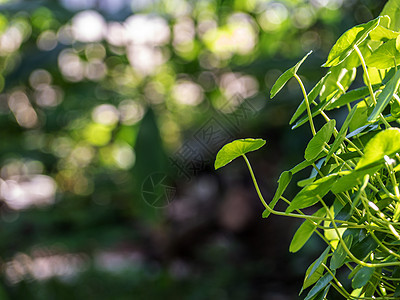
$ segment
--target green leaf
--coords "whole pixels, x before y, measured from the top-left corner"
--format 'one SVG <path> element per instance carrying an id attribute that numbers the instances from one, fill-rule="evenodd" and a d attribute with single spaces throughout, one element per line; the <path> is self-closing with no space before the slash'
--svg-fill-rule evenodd
<path id="1" fill-rule="evenodd" d="M 310 290 L 308 294 L 305 298 L 304 300 L 311 300 L 315 296 L 329 284 L 333 278 L 333 277 L 331 274 L 327 273 L 322 277 L 321 277 L 311 290 Z"/>
<path id="2" fill-rule="evenodd" d="M 393 295 L 395 297 L 400 297 L 400 284 L 398 284 L 395 291 Z"/>
<path id="3" fill-rule="evenodd" d="M 369 90 L 367 86 L 365 86 L 360 88 L 349 91 L 341 96 L 335 101 L 331 102 L 326 108 L 326 110 L 330 110 L 336 108 L 342 107 L 342 106 L 352 102 L 363 98 L 369 95 Z M 375 91 L 380 87 L 380 83 L 378 86 L 378 84 L 372 86 L 374 91 Z"/>
<path id="4" fill-rule="evenodd" d="M 345 137 L 350 138 L 351 138 L 358 135 L 358 138 L 363 140 L 364 141 L 359 140 L 361 141 L 354 140 L 355 144 L 364 147 L 363 145 L 365 144 L 381 129 L 378 124 L 368 124 L 358 128 L 351 132 Z M 350 130 L 352 125 L 353 124 L 350 124 Z M 356 116 L 357 118 L 357 114 L 356 112 Z M 354 117 L 353 120 L 354 122 Z"/>
<path id="5" fill-rule="evenodd" d="M 365 60 L 368 67 L 374 67 L 380 69 L 387 69 L 395 66 L 395 61 L 397 66 L 400 62 L 400 52 L 396 48 L 396 39 L 392 39 L 383 44 L 368 57 Z"/>
<path id="6" fill-rule="evenodd" d="M 352 199 L 351 210 L 352 213 L 354 210 L 358 205 L 361 198 L 361 193 L 362 195 L 363 191 L 362 189 L 359 189 Z"/>
<path id="7" fill-rule="evenodd" d="M 356 111 L 354 116 L 349 125 L 350 131 L 352 132 L 357 129 L 361 127 L 367 123 L 368 115 L 368 111 L 371 111 L 369 106 L 368 106 L 366 101 L 360 101 L 355 107 Z"/>
<path id="8" fill-rule="evenodd" d="M 254 151 L 262 147 L 266 142 L 265 140 L 261 139 L 256 139 L 248 138 L 246 139 L 239 139 L 225 145 L 221 148 L 217 154 L 215 162 L 215 170 L 216 170 L 226 165 L 236 158 L 249 152 Z"/>
<path id="9" fill-rule="evenodd" d="M 379 171 L 380 165 L 378 164 L 373 164 L 364 167 L 358 170 L 340 172 L 339 175 L 344 175 L 338 179 L 333 185 L 332 188 L 332 192 L 336 194 L 339 193 L 346 191 L 355 187 L 362 184 L 363 179 L 365 175 L 369 174 L 370 175 L 374 174 L 378 169 Z"/>
<path id="10" fill-rule="evenodd" d="M 292 173 L 289 171 L 284 171 L 280 176 L 278 182 L 278 187 L 274 196 L 269 206 L 273 209 L 286 189 L 291 180 L 292 176 Z M 271 213 L 267 210 L 266 209 L 263 213 L 262 217 L 265 218 L 267 218 L 270 214 Z"/>
<path id="11" fill-rule="evenodd" d="M 357 45 L 357 46 L 366 39 L 370 31 L 371 31 L 377 27 L 383 17 L 379 17 L 367 23 L 356 26 L 351 29 L 347 31 L 340 37 L 332 48 L 329 54 L 326 63 L 322 66 L 327 67 L 336 66 L 346 59 L 354 50 L 354 46 Z"/>
<path id="12" fill-rule="evenodd" d="M 326 158 L 326 162 L 328 162 L 328 161 L 333 154 L 338 149 L 345 138 L 345 136 L 347 132 L 348 127 L 356 111 L 356 107 L 353 107 L 348 115 L 345 120 L 339 132 L 336 137 L 334 142 L 331 146 Z"/>
<path id="13" fill-rule="evenodd" d="M 381 41 L 386 42 L 388 40 L 397 38 L 397 37 L 400 33 L 398 32 L 393 31 L 384 27 L 380 25 L 370 32 L 369 37 L 372 39 L 370 40 Z"/>
<path id="14" fill-rule="evenodd" d="M 325 263 L 327 259 L 327 255 L 328 255 L 330 250 L 330 246 L 328 246 L 324 251 L 308 268 L 306 272 L 304 281 L 303 286 L 300 292 L 300 294 L 301 294 L 303 290 L 304 290 L 319 280 L 323 274 L 325 270 L 321 263 Z"/>
<path id="15" fill-rule="evenodd" d="M 397 51 L 400 51 L 400 35 L 398 35 L 396 39 L 396 41 L 395 46 Z"/>
<path id="16" fill-rule="evenodd" d="M 312 52 L 313 51 L 310 51 L 294 66 L 283 73 L 277 80 L 273 86 L 270 92 L 270 97 L 271 99 L 281 90 L 288 80 L 292 78 L 297 72 L 299 68 L 301 65 Z"/>
<path id="17" fill-rule="evenodd" d="M 305 187 L 296 195 L 287 209 L 286 212 L 289 213 L 297 209 L 305 208 L 311 206 L 319 201 L 319 199 L 325 196 L 329 191 L 332 185 L 336 181 L 338 174 L 331 174 L 319 179 L 311 184 Z"/>
<path id="18" fill-rule="evenodd" d="M 388 104 L 393 97 L 394 93 L 396 93 L 398 88 L 399 88 L 400 82 L 400 70 L 398 70 L 395 74 L 394 76 L 388 83 L 380 94 L 378 95 L 377 99 L 377 103 L 373 111 L 370 116 L 369 115 L 368 121 L 373 122 L 377 120 L 380 114 L 381 114 Z"/>
<path id="19" fill-rule="evenodd" d="M 347 277 L 349 279 L 353 278 L 354 276 L 363 266 L 359 265 L 356 265 L 354 269 L 351 271 Z"/>
<path id="20" fill-rule="evenodd" d="M 332 192 L 337 193 L 343 192 L 361 184 L 364 177 L 366 174 L 373 175 L 378 170 L 379 170 L 384 163 L 384 155 L 390 156 L 400 151 L 400 129 L 396 128 L 390 128 L 376 134 L 367 144 L 364 150 L 364 154 L 359 161 L 355 169 L 351 171 L 346 171 L 341 173 L 342 177 L 338 179 L 336 183 L 333 184 L 332 188 Z"/>
<path id="21" fill-rule="evenodd" d="M 364 58 L 365 59 L 371 55 L 372 51 L 376 49 L 380 44 L 381 42 L 375 41 L 369 40 L 371 39 L 365 40 L 357 45 L 361 53 Z M 338 65 L 340 66 L 348 69 L 353 68 L 358 68 L 361 64 L 361 62 L 358 53 L 354 50 L 343 62 Z M 376 44 L 379 44 L 377 47 Z"/>
<path id="22" fill-rule="evenodd" d="M 351 249 L 350 249 L 354 256 L 359 259 L 361 260 L 365 258 L 370 252 L 375 250 L 379 244 L 373 239 L 374 238 L 370 235 L 363 239 L 358 243 L 354 245 L 354 239 L 353 241 L 353 245 Z"/>
<path id="23" fill-rule="evenodd" d="M 335 211 L 335 216 L 334 215 L 335 220 L 340 220 L 344 221 L 349 219 L 351 216 L 350 211 L 351 207 L 349 203 L 344 206 L 342 206 L 342 205 L 338 199 L 336 199 L 334 203 L 334 211 L 335 209 L 335 205 L 337 201 L 338 205 L 339 203 L 338 212 Z"/>
<path id="24" fill-rule="evenodd" d="M 308 95 L 308 99 L 310 104 L 313 102 L 320 93 L 326 79 L 331 73 L 332 72 L 328 72 L 325 76 L 321 78 L 319 82 L 318 82 L 310 92 Z M 293 115 L 289 123 L 290 124 L 292 124 L 297 118 L 301 116 L 301 114 L 306 110 L 306 106 L 304 98 L 303 100 Z"/>
<path id="25" fill-rule="evenodd" d="M 331 270 L 335 270 L 340 267 L 344 264 L 347 256 L 347 254 L 341 242 L 339 245 L 336 249 L 332 256 L 330 263 L 330 268 Z M 352 235 L 347 235 L 347 236 L 343 238 L 344 242 L 348 248 L 349 250 L 350 248 L 352 243 L 353 237 Z"/>
<path id="26" fill-rule="evenodd" d="M 400 128 L 389 128 L 378 133 L 367 143 L 364 150 L 364 154 L 358 163 L 355 169 L 360 169 L 365 166 L 381 161 L 383 161 L 385 155 L 389 156 L 394 154 L 400 151 Z"/>
<path id="27" fill-rule="evenodd" d="M 326 155 L 323 153 L 322 153 L 316 157 L 315 161 L 310 161 L 305 160 L 295 166 L 291 169 L 289 170 L 293 175 L 301 171 L 309 166 L 310 166 L 317 160 L 318 160 Z"/>
<path id="28" fill-rule="evenodd" d="M 360 154 L 358 152 L 354 151 L 352 152 L 344 153 L 337 155 L 339 157 L 345 161 L 360 157 Z M 330 158 L 326 164 L 328 165 L 331 164 L 336 164 L 336 160 L 331 158 Z"/>
<path id="29" fill-rule="evenodd" d="M 305 151 L 305 155 L 304 156 L 307 161 L 311 161 L 315 159 L 323 150 L 325 146 L 325 143 L 328 143 L 331 137 L 335 127 L 336 122 L 333 118 L 323 126 L 310 141 L 307 146 Z"/>
<path id="30" fill-rule="evenodd" d="M 304 187 L 310 184 L 315 181 L 316 177 L 316 175 L 313 176 L 299 181 L 298 180 L 297 185 L 300 187 Z"/>
<path id="31" fill-rule="evenodd" d="M 367 286 L 366 285 L 365 291 L 363 296 L 366 298 L 369 297 L 369 299 L 373 298 L 373 297 L 375 294 L 379 284 L 381 281 L 379 277 L 377 276 L 370 278 L 370 279 Z M 379 274 L 381 272 L 380 270 Z"/>
<path id="32" fill-rule="evenodd" d="M 352 287 L 353 289 L 357 289 L 362 287 L 366 285 L 372 276 L 375 270 L 375 268 L 366 267 L 362 267 L 355 275 L 352 281 Z"/>
<path id="33" fill-rule="evenodd" d="M 323 84 L 320 95 L 320 100 L 331 99 L 333 95 L 340 94 L 338 93 L 343 93 L 342 88 L 345 92 L 349 88 L 351 84 L 354 80 L 356 76 L 356 68 L 351 68 L 342 65 L 335 66 L 330 68 L 330 75 L 326 79 Z M 339 86 L 341 87 L 339 90 Z"/>
<path id="34" fill-rule="evenodd" d="M 305 220 L 296 232 L 291 242 L 289 249 L 289 251 L 294 253 L 300 250 L 313 234 L 317 227 L 317 225 L 321 223 L 321 220 L 312 221 L 310 220 Z M 326 213 L 326 212 L 325 208 L 320 208 L 317 212 L 313 214 L 313 216 L 320 217 L 324 217 Z"/>
<path id="35" fill-rule="evenodd" d="M 368 67 L 367 65 L 367 68 L 371 84 L 373 85 L 371 86 L 378 85 L 376 84 L 382 85 L 383 78 L 385 77 L 388 70 L 389 69 L 380 69 L 373 67 Z M 363 80 L 364 78 L 364 83 L 368 84 L 365 79 L 366 79 L 364 75 Z M 390 68 L 389 70 L 391 70 Z"/>
<path id="36" fill-rule="evenodd" d="M 365 238 L 365 233 L 363 229 L 355 228 L 347 228 L 345 232 L 343 233 L 342 237 L 343 239 L 349 235 L 353 236 L 352 241 L 352 246 L 353 246 L 361 241 Z"/>
<path id="37" fill-rule="evenodd" d="M 303 161 L 295 166 L 291 169 L 290 168 L 290 172 L 292 172 L 292 174 L 295 174 L 299 172 L 312 164 L 312 163 L 305 160 L 306 161 Z"/>
<path id="38" fill-rule="evenodd" d="M 313 162 L 310 162 L 305 160 L 300 163 L 299 163 L 291 169 L 289 171 L 293 173 L 291 174 L 295 174 L 312 165 Z"/>
<path id="39" fill-rule="evenodd" d="M 396 0 L 389 0 L 385 5 L 381 13 L 381 15 L 386 15 L 390 17 L 390 24 L 388 28 L 395 31 L 399 31 L 400 29 L 400 3 Z"/>
<path id="40" fill-rule="evenodd" d="M 400 105 L 399 101 L 395 100 L 397 101 L 394 101 L 391 105 L 390 112 L 391 110 L 391 115 L 396 118 L 400 118 Z"/>
<path id="41" fill-rule="evenodd" d="M 311 299 L 313 300 L 326 300 L 326 297 L 331 286 L 331 284 L 327 285 L 329 286 L 326 286 L 324 290 L 322 290 L 316 295 Z"/>
<path id="42" fill-rule="evenodd" d="M 312 107 L 311 112 L 312 117 L 314 117 L 321 113 L 329 103 L 330 102 L 321 102 L 316 106 Z M 308 122 L 308 116 L 306 113 L 306 115 L 299 119 L 292 127 L 292 129 L 295 129 Z"/>

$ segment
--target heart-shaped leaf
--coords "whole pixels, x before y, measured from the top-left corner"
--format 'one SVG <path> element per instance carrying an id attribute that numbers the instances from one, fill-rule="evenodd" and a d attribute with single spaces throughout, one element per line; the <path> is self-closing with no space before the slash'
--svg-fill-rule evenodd
<path id="1" fill-rule="evenodd" d="M 356 170 L 368 165 L 375 163 L 379 161 L 383 161 L 385 155 L 389 156 L 395 153 L 400 151 L 400 128 L 390 128 L 376 134 L 367 144 L 364 150 L 364 154 L 356 166 Z"/>
<path id="2" fill-rule="evenodd" d="M 368 57 L 366 59 L 366 64 L 370 67 L 374 67 L 380 69 L 387 69 L 395 66 L 395 61 L 397 66 L 400 62 L 400 52 L 396 48 L 396 39 L 391 39 L 382 45 L 377 49 Z"/>
<path id="3" fill-rule="evenodd" d="M 371 40 L 378 41 L 384 41 L 384 42 L 390 39 L 395 39 L 400 33 L 398 32 L 393 31 L 384 27 L 380 25 L 375 28 L 375 29 L 371 31 L 369 35 L 371 39 Z"/>
<path id="4" fill-rule="evenodd" d="M 261 139 L 256 139 L 249 138 L 245 139 L 239 139 L 225 145 L 221 148 L 217 154 L 214 166 L 216 170 L 226 165 L 236 158 L 249 152 L 254 151 L 262 147 L 266 142 L 265 140 Z"/>
<path id="5" fill-rule="evenodd" d="M 381 13 L 381 15 L 386 15 L 390 17 L 390 25 L 387 27 L 390 29 L 396 31 L 400 30 L 400 3 L 396 0 L 389 0 L 385 5 Z"/>
<path id="6" fill-rule="evenodd" d="M 332 48 L 329 54 L 326 63 L 322 66 L 327 67 L 336 66 L 346 59 L 354 50 L 354 46 L 357 46 L 366 39 L 370 31 L 376 28 L 379 24 L 382 18 L 387 18 L 386 16 L 384 17 L 381 16 L 367 23 L 356 26 L 347 31 L 340 37 Z"/>

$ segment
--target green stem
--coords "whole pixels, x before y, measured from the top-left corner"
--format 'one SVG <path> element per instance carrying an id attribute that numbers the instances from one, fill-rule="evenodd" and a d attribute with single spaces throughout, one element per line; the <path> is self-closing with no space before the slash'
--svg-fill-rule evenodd
<path id="1" fill-rule="evenodd" d="M 400 259 L 400 255 L 397 254 L 392 250 L 386 247 L 375 235 L 373 230 L 367 229 L 367 230 L 371 235 L 372 237 L 379 246 L 384 250 L 390 254 Z M 370 212 L 368 207 L 366 207 L 367 212 L 369 212 L 365 215 L 367 215 L 367 219 L 370 224 L 371 222 L 371 216 L 372 216 Z M 391 226 L 390 223 L 389 226 Z"/>
<path id="2" fill-rule="evenodd" d="M 344 140 L 352 147 L 362 156 L 363 156 L 363 152 L 349 139 L 345 137 Z"/>
<path id="3" fill-rule="evenodd" d="M 396 200 L 400 201 L 400 195 L 399 186 L 396 179 L 395 173 L 393 169 L 392 165 L 387 162 L 385 164 L 389 173 L 390 177 L 393 187 L 395 194 Z"/>
<path id="4" fill-rule="evenodd" d="M 368 230 L 369 234 L 370 233 L 372 237 L 382 248 L 384 250 L 390 254 L 398 258 L 399 259 L 400 259 L 400 255 L 397 254 L 392 250 L 388 248 L 384 245 L 383 244 L 376 236 L 373 231 Z"/>
<path id="5" fill-rule="evenodd" d="M 381 267 L 396 266 L 400 265 L 400 262 L 386 263 L 367 263 L 363 261 L 360 260 L 353 255 L 348 248 L 343 239 L 335 222 L 336 222 L 330 211 L 330 210 L 325 203 L 322 198 L 317 195 L 317 197 L 321 203 L 322 203 L 325 208 L 327 212 L 327 214 L 330 219 L 331 223 L 333 226 L 338 237 L 340 243 L 347 254 L 354 262 L 365 267 L 376 268 Z"/>
<path id="6" fill-rule="evenodd" d="M 311 220 L 324 221 L 328 221 L 331 219 L 309 215 L 305 215 L 290 213 L 282 212 L 274 210 L 268 205 L 262 195 L 250 163 L 245 154 L 242 154 L 243 157 L 249 170 L 252 180 L 258 196 L 260 200 L 266 209 L 268 211 L 273 214 L 281 216 L 285 216 L 290 217 L 306 219 Z M 346 221 L 342 221 L 338 220 L 337 222 L 340 223 L 344 223 L 349 225 L 358 227 L 359 225 L 355 223 Z"/>
<path id="7" fill-rule="evenodd" d="M 362 67 L 364 72 L 365 78 L 367 82 L 367 86 L 372 100 L 374 105 L 376 105 L 377 104 L 376 99 L 374 93 L 369 75 L 365 61 L 363 56 L 357 45 L 354 45 L 353 47 L 357 54 L 361 62 Z"/>
<path id="8" fill-rule="evenodd" d="M 377 103 L 374 93 L 369 75 L 365 61 L 362 54 L 357 45 L 354 45 L 353 47 L 357 54 L 361 62 L 364 73 L 369 91 L 370 95 L 374 105 L 378 104 Z M 380 114 L 380 119 L 382 122 L 386 127 L 386 128 L 390 128 L 391 126 L 386 120 L 383 116 L 384 115 Z"/>
<path id="9" fill-rule="evenodd" d="M 339 289 L 336 289 L 341 295 L 348 299 L 350 299 L 351 295 L 347 292 L 343 286 L 332 271 L 331 272 L 330 268 L 323 263 L 321 264 L 325 269 L 332 277 Z M 340 292 L 339 290 L 340 288 Z"/>
<path id="10" fill-rule="evenodd" d="M 303 84 L 300 78 L 297 74 L 294 74 L 294 76 L 298 82 L 301 88 L 304 98 L 306 106 L 311 129 L 313 136 L 315 136 L 316 132 L 313 122 L 312 115 L 309 102 L 307 93 Z"/>
<path id="11" fill-rule="evenodd" d="M 340 161 L 347 167 L 351 170 L 352 170 L 351 166 L 345 161 L 338 156 L 337 157 L 339 160 Z M 369 188 L 370 188 L 376 193 L 380 192 L 379 191 L 375 186 L 368 182 L 368 184 L 367 182 Z M 334 156 L 336 155 L 334 154 L 333 154 Z"/>
<path id="12" fill-rule="evenodd" d="M 395 195 L 390 192 L 386 187 L 379 175 L 374 177 L 377 179 L 377 180 L 380 186 L 388 197 L 393 199 L 394 198 L 395 200 Z"/>
<path id="13" fill-rule="evenodd" d="M 318 223 L 313 220 L 306 219 L 305 221 L 309 222 L 311 224 L 317 228 L 322 230 L 326 230 L 331 229 L 330 227 L 318 225 L 320 224 Z M 351 226 L 342 225 L 338 228 L 357 228 L 364 229 L 365 227 L 364 225 L 360 225 L 356 226 L 357 227 Z M 330 244 L 328 240 L 324 238 L 324 237 L 318 230 L 314 231 L 329 245 Z M 289 205 L 290 205 L 290 201 L 287 199 L 281 196 L 280 199 L 281 199 Z M 295 211 L 302 215 L 306 215 L 299 209 L 298 209 Z"/>
<path id="14" fill-rule="evenodd" d="M 325 176 L 316 165 L 315 163 L 312 163 L 313 168 L 314 168 L 321 177 L 324 177 Z"/>

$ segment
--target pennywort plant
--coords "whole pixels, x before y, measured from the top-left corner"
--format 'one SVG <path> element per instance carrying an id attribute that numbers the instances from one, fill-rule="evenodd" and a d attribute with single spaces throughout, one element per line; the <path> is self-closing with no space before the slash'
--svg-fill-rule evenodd
<path id="1" fill-rule="evenodd" d="M 301 293 L 307 290 L 306 300 L 326 298 L 330 289 L 334 289 L 346 299 L 400 299 L 400 193 L 399 188 L 400 154 L 400 99 L 398 95 L 400 80 L 400 9 L 397 1 L 388 1 L 380 16 L 370 22 L 356 26 L 344 33 L 333 46 L 323 67 L 329 68 L 326 75 L 307 93 L 298 73 L 301 65 L 311 53 L 307 54 L 301 61 L 280 76 L 270 91 L 272 98 L 279 92 L 289 79 L 296 78 L 304 97 L 290 121 L 294 129 L 307 123 L 313 135 L 305 150 L 303 161 L 280 175 L 276 192 L 272 200 L 267 202 L 261 192 L 246 153 L 262 148 L 265 143 L 263 139 L 240 139 L 227 144 L 218 152 L 215 163 L 215 169 L 221 168 L 237 157 L 242 157 L 248 168 L 259 198 L 265 207 L 264 219 L 272 214 L 304 219 L 304 223 L 298 229 L 291 242 L 289 251 L 298 252 L 314 233 L 328 246 L 306 271 Z M 294 174 L 306 168 L 312 168 L 311 176 L 297 183 L 302 188 L 291 201 L 283 196 Z M 329 117 L 332 110 L 341 109 L 347 116 L 341 125 Z M 364 87 L 349 89 L 358 71 L 363 73 Z M 278 201 L 284 201 L 287 205 L 285 212 L 274 209 Z M 326 122 L 320 129 L 313 122 L 317 116 Z M 306 214 L 302 210 L 315 206 L 315 214 Z M 337 274 L 346 274 L 345 280 Z"/>

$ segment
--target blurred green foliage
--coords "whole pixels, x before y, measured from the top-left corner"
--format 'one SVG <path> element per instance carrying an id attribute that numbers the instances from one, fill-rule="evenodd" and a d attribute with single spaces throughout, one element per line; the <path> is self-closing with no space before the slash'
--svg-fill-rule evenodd
<path id="1" fill-rule="evenodd" d="M 155 209 L 143 200 L 143 184 L 155 171 L 167 174 L 178 187 L 187 185 L 171 161 L 185 144 L 203 124 L 216 116 L 230 116 L 250 102 L 257 115 L 252 119 L 244 117 L 239 129 L 226 128 L 238 136 L 250 126 L 256 126 L 260 133 L 285 123 L 294 105 L 291 100 L 298 91 L 289 84 L 281 104 L 265 107 L 266 94 L 282 71 L 312 48 L 316 53 L 310 61 L 311 66 L 319 66 L 336 38 L 347 28 L 366 20 L 379 12 L 385 1 L 297 0 L 270 1 L 266 0 L 220 0 L 48 1 L 2 1 L 0 5 L 0 188 L 1 208 L 0 249 L 3 299 L 132 299 L 134 294 L 136 299 L 249 299 L 261 270 L 254 268 L 237 272 L 226 255 L 202 256 L 208 246 L 202 245 L 188 262 L 194 266 L 192 270 L 180 255 L 172 259 L 164 250 L 162 244 L 174 249 L 174 241 L 169 241 L 174 229 L 167 209 Z M 310 81 L 320 76 L 320 72 L 311 67 L 302 72 Z M 181 265 L 175 273 L 170 269 L 176 259 Z M 205 162 L 198 172 L 206 172 L 212 165 Z M 211 146 L 211 153 L 221 145 Z M 198 174 L 192 170 L 190 176 Z"/>

